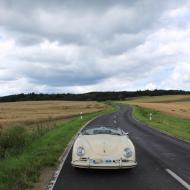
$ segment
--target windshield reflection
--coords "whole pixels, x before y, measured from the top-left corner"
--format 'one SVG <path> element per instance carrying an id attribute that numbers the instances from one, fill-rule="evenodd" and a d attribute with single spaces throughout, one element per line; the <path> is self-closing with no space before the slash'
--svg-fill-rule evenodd
<path id="1" fill-rule="evenodd" d="M 117 135 L 121 136 L 125 134 L 124 133 L 120 128 L 112 127 L 97 127 L 93 128 L 87 129 L 82 132 L 83 135 L 91 135 L 106 134 L 113 135 Z"/>

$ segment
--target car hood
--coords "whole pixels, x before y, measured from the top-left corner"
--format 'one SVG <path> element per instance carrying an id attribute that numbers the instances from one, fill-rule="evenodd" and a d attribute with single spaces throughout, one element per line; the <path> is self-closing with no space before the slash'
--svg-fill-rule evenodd
<path id="1" fill-rule="evenodd" d="M 86 148 L 91 152 L 96 155 L 105 156 L 112 155 L 116 155 L 122 151 L 125 149 L 123 148 L 129 147 L 131 146 L 131 142 L 128 137 L 124 136 L 110 135 L 99 134 L 101 135 L 85 135 L 81 137 L 81 141 L 87 146 Z"/>

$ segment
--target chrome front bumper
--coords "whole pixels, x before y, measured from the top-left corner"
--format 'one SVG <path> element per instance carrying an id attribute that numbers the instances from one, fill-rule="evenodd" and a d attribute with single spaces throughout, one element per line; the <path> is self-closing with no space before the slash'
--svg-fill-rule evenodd
<path id="1" fill-rule="evenodd" d="M 73 167 L 81 168 L 85 168 L 100 169 L 123 169 L 132 168 L 136 166 L 137 166 L 137 162 L 135 161 L 129 160 L 127 161 L 122 159 L 118 159 L 116 162 L 112 161 L 108 162 L 104 161 L 106 162 L 103 161 L 99 163 L 96 163 L 96 160 L 92 159 L 87 159 L 86 161 L 76 160 L 77 161 L 72 161 L 71 163 Z"/>

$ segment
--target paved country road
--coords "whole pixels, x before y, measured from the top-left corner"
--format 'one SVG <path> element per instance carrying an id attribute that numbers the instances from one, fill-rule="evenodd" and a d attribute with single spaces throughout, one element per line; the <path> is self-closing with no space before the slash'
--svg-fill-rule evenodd
<path id="1" fill-rule="evenodd" d="M 157 131 L 139 123 L 134 120 L 131 115 L 131 108 L 122 105 L 118 111 L 98 118 L 90 123 L 88 127 L 95 124 L 116 125 L 120 127 L 125 131 L 129 132 L 129 136 L 135 144 L 138 164 L 138 166 L 131 170 L 104 170 L 76 169 L 71 166 L 71 150 L 65 162 L 53 190 L 185 190 L 190 189 L 190 144 L 165 135 Z M 117 123 L 114 122 L 115 119 Z"/>

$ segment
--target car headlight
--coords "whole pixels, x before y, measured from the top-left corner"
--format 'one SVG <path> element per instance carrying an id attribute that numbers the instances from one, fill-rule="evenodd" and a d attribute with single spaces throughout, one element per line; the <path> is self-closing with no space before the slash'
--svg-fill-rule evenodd
<path id="1" fill-rule="evenodd" d="M 131 149 L 129 148 L 125 148 L 123 152 L 124 157 L 129 158 L 131 157 L 133 153 Z"/>
<path id="2" fill-rule="evenodd" d="M 80 147 L 77 148 L 77 155 L 80 156 L 80 157 L 85 155 L 85 149 L 84 148 L 80 146 Z"/>

